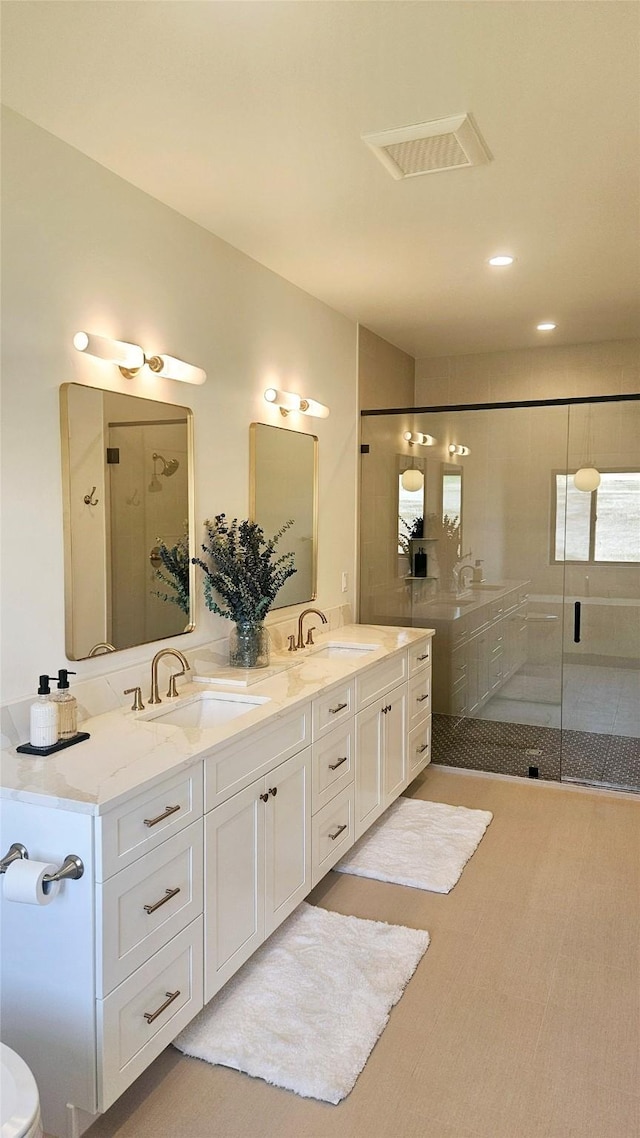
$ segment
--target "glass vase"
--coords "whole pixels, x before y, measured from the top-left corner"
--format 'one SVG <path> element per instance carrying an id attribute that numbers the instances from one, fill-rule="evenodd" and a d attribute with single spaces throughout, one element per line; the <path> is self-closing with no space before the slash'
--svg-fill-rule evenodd
<path id="1" fill-rule="evenodd" d="M 236 623 L 232 627 L 229 638 L 229 662 L 230 666 L 242 668 L 253 668 L 268 667 L 270 654 L 270 640 L 269 633 L 263 624 Z"/>

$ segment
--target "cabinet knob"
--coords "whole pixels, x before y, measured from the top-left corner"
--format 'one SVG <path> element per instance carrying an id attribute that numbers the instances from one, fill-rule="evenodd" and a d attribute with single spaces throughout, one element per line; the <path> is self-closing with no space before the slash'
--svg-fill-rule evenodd
<path id="1" fill-rule="evenodd" d="M 261 793 L 259 796 L 260 800 L 264 802 L 267 802 L 269 798 L 269 792 L 265 793 Z"/>
<path id="2" fill-rule="evenodd" d="M 269 788 L 268 794 L 270 794 L 275 797 L 277 794 L 277 787 L 273 787 L 275 788 Z"/>

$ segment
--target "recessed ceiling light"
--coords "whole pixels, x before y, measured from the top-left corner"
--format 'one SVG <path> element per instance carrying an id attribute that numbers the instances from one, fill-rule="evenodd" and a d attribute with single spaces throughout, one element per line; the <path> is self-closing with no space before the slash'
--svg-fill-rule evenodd
<path id="1" fill-rule="evenodd" d="M 498 267 L 507 266 L 512 264 L 515 258 L 509 255 L 504 254 L 502 255 L 496 255 L 491 257 L 488 262 L 490 265 Z"/>
<path id="2" fill-rule="evenodd" d="M 542 322 L 537 325 L 537 330 L 543 332 L 555 330 L 557 326 L 554 322 Z"/>

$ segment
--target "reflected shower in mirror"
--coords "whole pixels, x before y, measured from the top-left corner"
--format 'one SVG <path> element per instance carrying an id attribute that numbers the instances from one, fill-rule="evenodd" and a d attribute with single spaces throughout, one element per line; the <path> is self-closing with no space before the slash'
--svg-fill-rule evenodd
<path id="1" fill-rule="evenodd" d="M 65 546 L 66 653 L 74 661 L 184 633 L 193 629 L 193 599 L 190 535 L 193 531 L 192 415 L 189 408 L 71 383 L 61 386 L 61 427 L 63 463 Z"/>
<path id="2" fill-rule="evenodd" d="M 317 455 L 318 441 L 317 436 L 255 422 L 250 427 L 250 519 L 260 524 L 268 539 L 291 518 L 294 524 L 278 542 L 278 553 L 294 552 L 296 571 L 280 590 L 273 608 L 281 608 L 315 599 L 317 583 Z"/>

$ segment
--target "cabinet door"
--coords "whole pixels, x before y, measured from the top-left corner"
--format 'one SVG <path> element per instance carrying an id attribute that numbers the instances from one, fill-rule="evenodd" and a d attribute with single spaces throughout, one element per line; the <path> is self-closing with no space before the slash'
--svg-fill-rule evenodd
<path id="1" fill-rule="evenodd" d="M 407 755 L 406 751 L 407 731 L 407 694 L 406 685 L 393 690 L 383 701 L 382 715 L 384 722 L 383 772 L 384 782 L 383 804 L 385 808 L 397 797 L 407 784 Z"/>
<path id="2" fill-rule="evenodd" d="M 205 949 L 205 1002 L 209 1001 L 219 989 L 251 955 L 264 939 L 264 839 L 265 813 L 270 804 L 262 801 L 259 796 L 264 790 L 264 779 L 259 779 L 205 816 L 205 886 L 206 908 Z"/>
<path id="3" fill-rule="evenodd" d="M 311 890 L 311 748 L 306 749 L 281 764 L 266 776 L 264 781 L 268 799 L 264 806 L 265 832 L 265 935 L 269 935 L 296 907 Z"/>
<path id="4" fill-rule="evenodd" d="M 355 829 L 356 839 L 362 835 L 383 810 L 383 788 L 382 777 L 384 742 L 384 715 L 381 709 L 390 701 L 386 700 L 380 700 L 356 715 L 356 810 Z"/>

